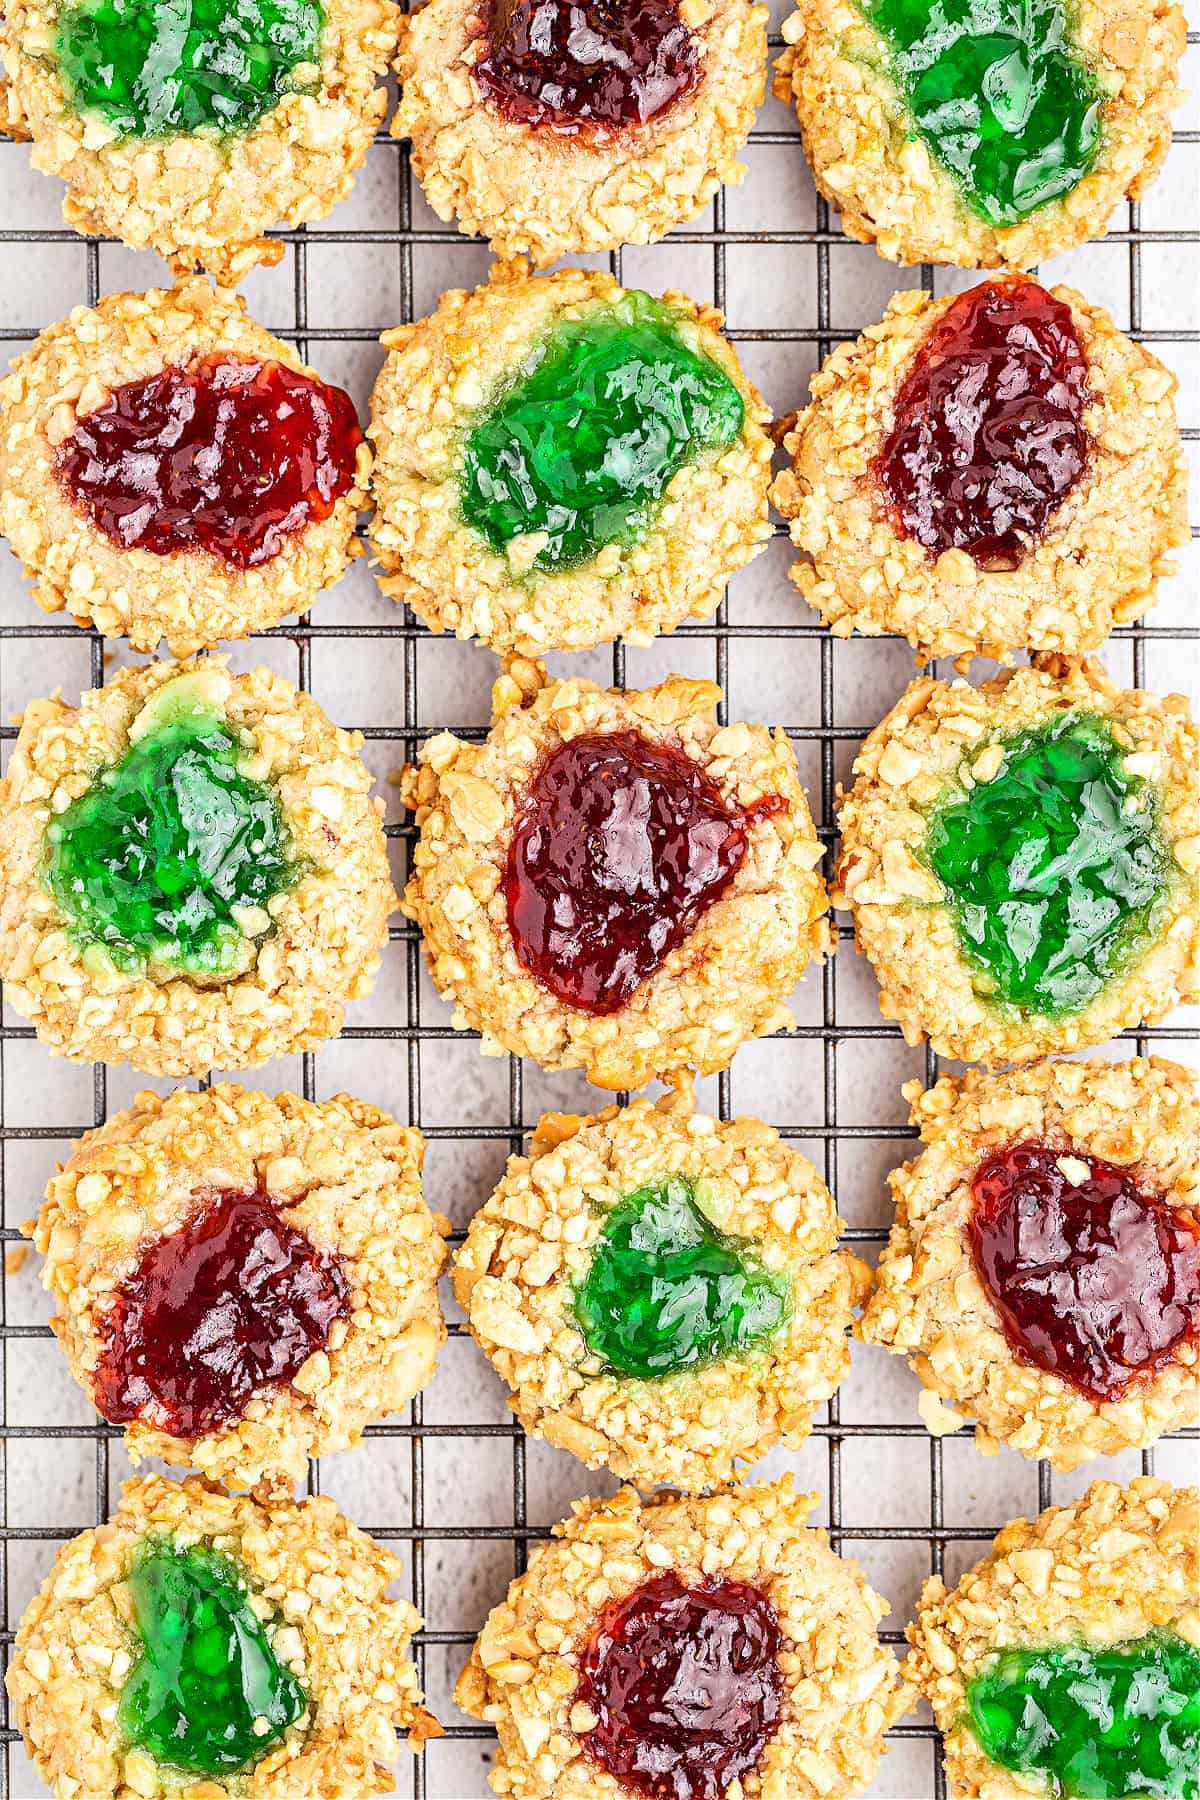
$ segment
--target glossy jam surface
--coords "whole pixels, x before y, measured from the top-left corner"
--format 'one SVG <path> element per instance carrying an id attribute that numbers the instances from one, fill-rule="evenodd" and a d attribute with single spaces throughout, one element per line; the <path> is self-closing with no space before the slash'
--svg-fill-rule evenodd
<path id="1" fill-rule="evenodd" d="M 1069 308 L 1029 279 L 987 282 L 956 298 L 925 338 L 894 400 L 894 421 L 876 460 L 876 474 L 896 529 L 936 555 L 956 547 L 987 567 L 1016 568 L 1028 547 L 1035 544 L 1088 465 L 1089 442 L 1082 416 L 1090 400 L 1087 364 Z"/>
<path id="2" fill-rule="evenodd" d="M 1128 1172 L 1098 1159 L 1059 1151 L 1035 1142 L 1019 1142 L 985 1160 L 973 1175 L 971 1239 L 976 1267 L 1001 1316 L 1007 1338 L 1018 1357 L 1064 1379 L 1099 1402 L 1119 1399 L 1138 1376 L 1157 1368 L 1180 1342 L 1200 1330 L 1200 1232 L 1160 1196 L 1141 1191 Z"/>
<path id="3" fill-rule="evenodd" d="M 581 1661 L 578 1697 L 599 1721 L 581 1740 L 588 1754 L 629 1792 L 656 1800 L 723 1800 L 732 1782 L 753 1772 L 776 1728 L 781 1710 L 780 1629 L 774 1607 L 758 1587 L 734 1581 L 710 1581 L 689 1589 L 672 1572 L 650 1580 L 601 1612 Z"/>
<path id="4" fill-rule="evenodd" d="M 60 13 L 57 30 L 57 65 L 67 101 L 76 113 L 99 115 L 119 137 L 146 137 L 185 134 L 203 128 L 223 134 L 248 131 L 294 88 L 314 89 L 318 81 L 323 13 L 316 0 L 188 0 L 186 7 L 169 0 L 84 0 Z"/>
<path id="5" fill-rule="evenodd" d="M 296 879 L 281 811 L 273 789 L 238 772 L 241 748 L 222 716 L 188 697 L 185 681 L 160 691 L 158 716 L 117 763 L 100 771 L 90 789 L 47 827 L 44 880 L 80 941 L 102 948 L 117 966 L 128 971 L 153 965 L 205 976 L 228 974 L 245 954 L 247 934 L 258 938 L 272 927 L 266 904 Z"/>
<path id="6" fill-rule="evenodd" d="M 1048 1778 L 1050 1794 L 1069 1800 L 1196 1800 L 1200 1793 L 1200 1652 L 1172 1633 L 1162 1632 L 1102 1649 L 1076 1645 L 1000 1650 L 968 1685 L 969 1722 L 981 1748 L 996 1764 Z"/>
<path id="7" fill-rule="evenodd" d="M 163 555 L 178 551 L 203 551 L 240 570 L 272 560 L 287 538 L 328 517 L 337 501 L 353 484 L 357 447 L 363 439 L 349 395 L 279 364 L 213 356 L 116 388 L 105 403 L 81 420 L 59 451 L 59 477 L 71 501 L 121 549 L 139 549 Z"/>
<path id="8" fill-rule="evenodd" d="M 135 1554 L 128 1580 L 141 1650 L 121 1693 L 117 1719 L 124 1738 L 166 1767 L 217 1778 L 259 1760 L 303 1713 L 308 1701 L 293 1674 L 276 1656 L 263 1623 L 252 1608 L 245 1579 L 234 1561 L 202 1546 L 185 1548 L 162 1536 L 146 1539 Z"/>
<path id="9" fill-rule="evenodd" d="M 698 86 L 702 73 L 698 47 L 680 16 L 677 0 L 523 0 L 492 0 L 486 51 L 473 68 L 474 80 L 490 104 L 521 124 L 604 142 L 617 132 L 657 118 Z"/>
<path id="10" fill-rule="evenodd" d="M 976 969 L 976 992 L 1032 1013 L 1054 1017 L 1079 1013 L 1135 960 L 1153 936 L 1176 866 L 1158 831 L 1153 796 L 1142 779 L 1129 775 L 1107 723 L 1096 715 L 1064 714 L 1006 741 L 1000 773 L 932 814 L 926 844 L 926 858 L 948 893 L 961 947 Z"/>
<path id="11" fill-rule="evenodd" d="M 572 739 L 552 752 L 537 769 L 521 805 L 508 854 L 505 887 L 509 926 L 517 958 L 528 972 L 565 1004 L 596 1014 L 614 1012 L 686 937 L 731 883 L 746 853 L 747 833 L 742 817 L 729 811 L 715 785 L 687 754 L 650 743 L 633 731 Z"/>
<path id="12" fill-rule="evenodd" d="M 891 72 L 904 98 L 916 132 L 953 181 L 967 209 L 998 228 L 1016 224 L 1046 204 L 1069 194 L 1095 162 L 1101 142 L 1102 92 L 1093 73 L 1078 53 L 1065 0 L 891 0 L 863 0 L 863 11 L 884 37 Z"/>
<path id="13" fill-rule="evenodd" d="M 176 1436 L 192 1438 L 241 1416 L 250 1399 L 292 1379 L 312 1353 L 326 1347 L 332 1323 L 350 1312 L 350 1290 L 337 1255 L 315 1248 L 306 1236 L 285 1222 L 264 1193 L 223 1191 L 180 1229 L 147 1245 L 136 1268 L 121 1283 L 100 1325 L 105 1345 L 92 1381 L 96 1407 L 113 1424 L 137 1419 Z"/>
<path id="14" fill-rule="evenodd" d="M 589 1351 L 618 1375 L 649 1379 L 744 1355 L 769 1343 L 790 1315 L 788 1282 L 762 1265 L 751 1244 L 718 1231 L 700 1210 L 691 1182 L 675 1176 L 635 1191 L 609 1212 L 587 1270 L 574 1293 L 574 1316 Z"/>
<path id="15" fill-rule="evenodd" d="M 667 306 L 637 291 L 549 330 L 500 394 L 475 419 L 465 443 L 460 502 L 465 520 L 496 552 L 513 554 L 514 540 L 531 540 L 519 567 L 552 570 L 586 563 L 605 545 L 635 543 L 651 526 L 666 487 L 680 469 L 708 449 L 731 443 L 741 431 L 745 408 L 739 390 L 713 359 L 690 348 L 681 333 L 682 320 Z"/>

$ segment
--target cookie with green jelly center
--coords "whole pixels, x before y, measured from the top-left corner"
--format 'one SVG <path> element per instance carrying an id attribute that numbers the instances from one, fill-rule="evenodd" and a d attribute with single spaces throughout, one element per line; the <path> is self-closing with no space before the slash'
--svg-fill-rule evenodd
<path id="1" fill-rule="evenodd" d="M 241 746 L 226 722 L 185 676 L 164 686 L 133 723 L 130 747 L 120 761 L 100 771 L 91 787 L 48 827 L 43 879 L 85 951 L 98 946 L 126 973 L 152 964 L 208 977 L 228 974 L 245 960 L 247 938 L 242 926 L 252 920 L 258 937 L 271 928 L 266 904 L 299 876 L 283 815 L 273 789 L 240 773 Z"/>
<path id="2" fill-rule="evenodd" d="M 251 1605 L 246 1578 L 233 1560 L 203 1546 L 184 1548 L 166 1536 L 147 1539 L 135 1553 L 128 1579 L 140 1652 L 119 1698 L 118 1725 L 127 1742 L 147 1752 L 157 1763 L 191 1773 L 214 1777 L 243 1768 L 267 1752 L 303 1714 L 308 1703 L 302 1686 L 275 1653 L 263 1622 Z"/>
<path id="3" fill-rule="evenodd" d="M 464 444 L 460 494 L 462 518 L 500 555 L 518 538 L 545 538 L 531 560 L 533 570 L 569 569 L 588 562 L 606 545 L 630 546 L 651 529 L 666 487 L 681 468 L 707 451 L 729 445 L 740 435 L 746 411 L 740 391 L 718 363 L 685 340 L 682 317 L 668 306 L 637 290 L 552 327 L 469 426 Z"/>
<path id="4" fill-rule="evenodd" d="M 1012 226 L 1073 190 L 1094 165 L 1100 150 L 1103 91 L 1077 45 L 1066 0 L 886 0 L 862 0 L 863 12 L 883 37 L 889 73 L 900 89 L 916 132 L 949 174 L 968 210 L 994 227 Z"/>
<path id="5" fill-rule="evenodd" d="M 1051 1795 L 1068 1800 L 1197 1800 L 1200 1795 L 1200 1652 L 1170 1632 L 1157 1632 L 1129 1642 L 1096 1648 L 1080 1645 L 1004 1649 L 991 1658 L 967 1687 L 969 1724 L 983 1752 L 1005 1768 L 1049 1778 Z"/>
<path id="6" fill-rule="evenodd" d="M 1129 773 L 1107 721 L 1093 714 L 1068 713 L 1004 740 L 1000 772 L 938 808 L 929 821 L 924 854 L 946 893 L 962 951 L 975 970 L 975 988 L 982 997 L 1050 1018 L 1078 1014 L 1131 966 L 1154 938 L 1178 868 L 1157 824 L 1157 795 L 1152 785 Z"/>
<path id="7" fill-rule="evenodd" d="M 58 19 L 55 52 L 66 101 L 74 113 L 101 117 L 118 136 L 139 138 L 213 131 L 223 135 L 251 130 L 291 89 L 317 86 L 324 15 L 318 0 L 192 0 L 184 7 L 167 0 L 86 0 L 64 8 Z"/>
<path id="8" fill-rule="evenodd" d="M 719 1232 L 700 1208 L 692 1182 L 673 1176 L 634 1191 L 608 1212 L 587 1268 L 573 1291 L 573 1315 L 589 1352 L 618 1376 L 654 1379 L 765 1349 L 788 1321 L 791 1308 L 790 1283 L 763 1264 L 749 1241 Z"/>

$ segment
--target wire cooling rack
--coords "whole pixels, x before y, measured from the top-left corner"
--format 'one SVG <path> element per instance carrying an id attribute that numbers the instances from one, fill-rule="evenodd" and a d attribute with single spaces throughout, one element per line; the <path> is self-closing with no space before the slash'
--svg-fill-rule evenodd
<path id="1" fill-rule="evenodd" d="M 310 1489 L 327 1488 L 365 1529 L 399 1547 L 426 1627 L 415 1648 L 431 1705 L 447 1723 L 447 1736 L 399 1768 L 399 1786 L 419 1800 L 483 1800 L 492 1733 L 455 1713 L 448 1691 L 487 1610 L 572 1498 L 615 1485 L 524 1436 L 456 1319 L 436 1377 L 403 1418 L 372 1428 L 363 1447 L 311 1470 Z M 124 1071 L 80 1070 L 53 1060 L 7 1010 L 0 1021 L 0 1194 L 6 1262 L 0 1298 L 0 1529 L 5 1647 L 60 1542 L 111 1512 L 126 1465 L 119 1432 L 95 1421 L 52 1345 L 33 1255 L 21 1266 L 19 1222 L 33 1213 L 55 1156 L 146 1083 Z M 898 1645 L 924 1574 L 959 1575 L 1007 1518 L 1076 1494 L 1093 1474 L 1151 1471 L 1195 1479 L 1198 1433 L 1180 1433 L 1153 1452 L 1060 1477 L 1009 1454 L 984 1460 L 965 1434 L 930 1440 L 915 1411 L 916 1382 L 895 1359 L 856 1349 L 853 1375 L 826 1407 L 803 1453 L 767 1459 L 822 1496 L 814 1515 L 894 1603 L 885 1638 Z M 811 189 L 791 112 L 769 100 L 751 137 L 746 187 L 719 195 L 705 218 L 653 250 L 625 250 L 608 259 L 616 278 L 655 290 L 678 285 L 726 311 L 729 332 L 778 416 L 803 403 L 808 375 L 833 346 L 879 316 L 892 288 L 918 281 L 930 292 L 971 285 L 973 275 L 897 270 L 847 241 Z M 339 1044 L 246 1079 L 320 1098 L 347 1087 L 421 1126 L 429 1144 L 425 1192 L 461 1228 L 544 1107 L 597 1103 L 581 1082 L 481 1058 L 469 1035 L 456 1032 L 421 968 L 416 928 L 395 923 L 376 1000 L 355 1010 Z M 906 645 L 833 641 L 786 586 L 787 546 L 777 542 L 736 581 L 713 621 L 688 626 L 650 651 L 615 649 L 572 660 L 573 670 L 639 686 L 675 666 L 721 683 L 724 714 L 784 723 L 795 743 L 824 842 L 833 842 L 835 792 L 860 741 L 912 673 Z M 732 1070 L 701 1087 L 701 1105 L 761 1113 L 811 1154 L 850 1221 L 845 1238 L 869 1256 L 887 1236 L 886 1170 L 909 1152 L 900 1080 L 936 1077 L 937 1059 L 904 1047 L 895 1028 L 879 1021 L 873 979 L 840 930 L 841 954 L 801 986 L 795 1035 L 741 1050 Z M 365 403 L 381 330 L 429 310 L 442 288 L 481 280 L 487 255 L 425 210 L 404 147 L 380 135 L 355 194 L 324 226 L 286 233 L 284 264 L 245 285 L 252 313 Z M 337 722 L 362 729 L 367 759 L 383 777 L 439 727 L 481 734 L 493 665 L 482 649 L 434 639 L 404 611 L 383 601 L 361 566 L 305 621 L 235 648 L 237 667 L 264 659 L 315 694 Z M 1166 176 L 1106 239 L 1045 272 L 1078 285 L 1181 374 L 1184 437 L 1200 439 L 1200 316 L 1193 283 L 1200 268 L 1200 129 L 1178 129 Z M 0 147 L 0 338 L 11 355 L 72 305 L 118 288 L 161 284 L 162 265 L 105 243 L 83 242 L 58 224 L 58 184 L 29 175 L 25 147 Z M 50 688 L 98 686 L 122 651 L 36 612 L 10 558 L 0 581 L 0 692 L 5 717 Z M 1194 686 L 1198 656 L 1186 561 L 1149 624 L 1117 632 L 1107 658 L 1116 673 L 1160 690 Z M 897 1726 L 873 1796 L 943 1800 L 945 1789 L 934 1726 L 920 1713 Z M 30 1800 L 42 1793 L 5 1711 L 0 1796 Z M 1200 1027 L 1182 1011 L 1120 1050 L 1156 1048 L 1185 1061 Z M 402 881 L 413 836 L 392 798 L 387 830 Z"/>

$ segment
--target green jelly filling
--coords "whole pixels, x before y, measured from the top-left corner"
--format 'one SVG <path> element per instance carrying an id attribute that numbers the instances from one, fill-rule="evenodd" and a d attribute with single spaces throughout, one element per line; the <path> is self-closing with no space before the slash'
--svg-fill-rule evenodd
<path id="1" fill-rule="evenodd" d="M 299 1683 L 277 1656 L 236 1563 L 208 1548 L 180 1548 L 168 1537 L 147 1538 L 134 1556 L 129 1579 L 140 1652 L 120 1696 L 118 1724 L 126 1740 L 147 1752 L 158 1764 L 213 1777 L 243 1768 L 266 1752 L 304 1712 L 308 1701 Z"/>
<path id="2" fill-rule="evenodd" d="M 98 115 L 120 136 L 139 137 L 180 134 L 208 127 L 222 134 L 247 131 L 276 106 L 285 93 L 300 86 L 316 87 L 324 13 L 317 0 L 90 0 L 66 7 L 59 17 L 56 47 L 58 68 L 67 101 L 76 113 Z"/>
<path id="3" fill-rule="evenodd" d="M 934 157 L 947 169 L 969 210 L 996 227 L 1015 224 L 1051 201 L 1069 193 L 1093 165 L 1100 147 L 1102 90 L 1074 44 L 1064 0 L 871 0 L 863 0 L 864 13 L 886 41 L 890 71 L 906 102 L 914 127 Z"/>
<path id="4" fill-rule="evenodd" d="M 786 1322 L 790 1312 L 790 1283 L 761 1264 L 749 1242 L 721 1233 L 704 1217 L 690 1182 L 674 1176 L 636 1190 L 608 1213 L 588 1267 L 574 1291 L 574 1317 L 589 1351 L 616 1375 L 650 1380 L 764 1348 Z"/>
<path id="5" fill-rule="evenodd" d="M 636 290 L 550 330 L 473 423 L 466 438 L 460 500 L 463 518 L 496 552 L 505 553 L 512 541 L 534 535 L 545 540 L 524 566 L 542 570 L 574 567 L 589 560 L 607 544 L 634 544 L 651 526 L 663 493 L 679 469 L 705 451 L 734 442 L 743 427 L 744 403 L 736 386 L 713 359 L 690 348 L 681 331 L 681 318 L 669 307 Z"/>
<path id="6" fill-rule="evenodd" d="M 239 773 L 240 746 L 228 726 L 184 677 L 163 687 L 135 722 L 129 750 L 119 762 L 101 771 L 91 787 L 47 828 L 44 881 L 85 948 L 99 947 L 123 971 L 138 971 L 148 962 L 204 976 L 225 976 L 244 962 L 247 933 L 257 938 L 270 928 L 267 901 L 293 883 L 299 871 L 289 855 L 286 827 L 272 789 Z"/>
<path id="7" fill-rule="evenodd" d="M 1154 789 L 1128 772 L 1107 721 L 1090 714 L 1067 714 L 1003 741 L 1004 760 L 998 775 L 939 808 L 930 819 L 924 855 L 947 893 L 962 950 L 977 970 L 975 991 L 1032 1013 L 1053 1017 L 1078 1013 L 1133 962 L 1154 936 L 1178 866 L 1158 830 Z"/>
<path id="8" fill-rule="evenodd" d="M 1200 1653 L 1170 1633 L 1157 1633 L 1107 1648 L 1072 1646 L 998 1651 L 967 1688 L 970 1725 L 984 1754 L 1005 1768 L 1049 1776 L 1052 1795 L 1090 1800 L 1196 1800 L 1200 1793 Z"/>

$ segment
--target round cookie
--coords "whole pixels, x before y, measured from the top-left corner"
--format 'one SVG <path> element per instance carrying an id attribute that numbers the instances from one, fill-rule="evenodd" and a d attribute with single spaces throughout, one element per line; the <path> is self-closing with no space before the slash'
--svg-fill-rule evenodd
<path id="1" fill-rule="evenodd" d="M 0 793 L 0 965 L 9 1002 L 51 1048 L 73 1060 L 126 1062 L 151 1075 L 179 1076 L 245 1068 L 312 1047 L 339 1032 L 347 1003 L 371 991 L 394 903 L 379 809 L 354 735 L 333 727 L 311 698 L 265 668 L 231 676 L 222 658 L 128 669 L 72 707 L 55 698 L 28 705 Z"/>
<path id="2" fill-rule="evenodd" d="M 295 227 L 322 219 L 348 192 L 386 110 L 385 76 L 395 47 L 400 9 L 388 0 L 221 0 L 184 22 L 165 0 L 146 0 L 135 18 L 112 0 L 73 5 L 67 0 L 11 0 L 0 23 L 4 130 L 13 137 L 32 140 L 32 165 L 67 182 L 63 220 L 82 234 L 116 236 L 134 249 L 156 249 L 180 275 L 200 266 L 230 286 L 257 264 L 279 262 L 286 245 L 262 234 L 275 225 Z"/>
<path id="3" fill-rule="evenodd" d="M 929 1702 L 945 1741 L 945 1768 L 952 1800 L 1026 1800 L 1030 1794 L 1186 1793 L 1200 1750 L 1200 1490 L 1142 1476 L 1125 1488 L 1099 1480 L 1073 1505 L 1046 1508 L 1033 1522 L 1020 1519 L 1003 1528 L 990 1553 L 949 1592 L 938 1575 L 925 1582 L 918 1619 L 907 1631 L 912 1648 L 903 1672 Z"/>
<path id="4" fill-rule="evenodd" d="M 125 1427 L 129 1454 L 197 1468 L 210 1479 L 257 1488 L 265 1476 L 290 1486 L 307 1473 L 307 1459 L 358 1444 L 365 1425 L 399 1410 L 430 1380 L 445 1332 L 436 1288 L 445 1253 L 441 1223 L 429 1211 L 421 1195 L 422 1137 L 373 1107 L 345 1095 L 320 1103 L 221 1084 L 202 1091 L 178 1090 L 165 1100 L 149 1092 L 80 1140 L 64 1168 L 52 1179 L 31 1235 L 46 1259 L 41 1278 L 58 1305 L 51 1323 L 76 1377 L 102 1416 Z"/>
<path id="5" fill-rule="evenodd" d="M 836 635 L 900 633 L 913 644 L 920 663 L 941 656 L 1010 658 L 1016 648 L 1076 655 L 1098 648 L 1115 626 L 1136 620 L 1152 602 L 1158 576 L 1174 569 L 1166 554 L 1187 540 L 1187 475 L 1175 413 L 1176 379 L 1151 354 L 1117 330 L 1109 314 L 1066 287 L 1047 292 L 1025 278 L 999 278 L 961 295 L 936 299 L 917 289 L 896 293 L 879 325 L 834 351 L 811 383 L 812 399 L 783 440 L 793 462 L 774 484 L 772 496 L 804 557 L 790 570 L 796 586 Z"/>
<path id="6" fill-rule="evenodd" d="M 992 1066 L 1100 1044 L 1130 1025 L 1155 1022 L 1196 993 L 1200 921 L 1196 876 L 1200 863 L 1200 736 L 1182 697 L 1119 690 L 1098 665 L 1044 657 L 978 686 L 918 678 L 866 740 L 854 764 L 855 782 L 840 807 L 841 846 L 833 902 L 853 911 L 857 943 L 876 968 L 883 1016 L 898 1020 L 908 1043 L 929 1039 L 938 1054 Z"/>
<path id="7" fill-rule="evenodd" d="M 58 1794 L 109 1800 L 203 1794 L 214 1800 L 276 1800 L 299 1793 L 317 1800 L 391 1793 L 400 1732 L 415 1749 L 441 1729 L 424 1709 L 409 1642 L 423 1621 L 407 1601 L 387 1597 L 403 1565 L 344 1518 L 330 1498 L 258 1500 L 225 1494 L 195 1478 L 181 1483 L 155 1476 L 125 1482 L 119 1509 L 109 1522 L 63 1545 L 38 1595 L 24 1612 L 6 1679 L 17 1723 L 37 1774 Z"/>
<path id="8" fill-rule="evenodd" d="M 629 1090 L 688 1066 L 708 1074 L 726 1066 L 741 1042 L 793 1023 L 784 1001 L 809 962 L 830 950 L 820 849 L 787 735 L 740 723 L 717 726 L 718 687 L 674 676 L 650 690 L 623 693 L 577 679 L 547 682 L 541 666 L 515 661 L 495 685 L 493 726 L 483 744 L 468 743 L 444 732 L 429 738 L 402 788 L 421 830 L 402 907 L 421 927 L 432 979 L 455 1000 L 455 1024 L 480 1030 L 484 1053 L 511 1051 L 553 1069 L 582 1068 L 598 1087 Z"/>
<path id="9" fill-rule="evenodd" d="M 512 1408 L 531 1433 L 648 1489 L 661 1480 L 694 1492 L 731 1479 L 735 1463 L 753 1463 L 779 1440 L 794 1449 L 809 1435 L 813 1414 L 848 1372 L 850 1311 L 870 1285 L 865 1265 L 834 1248 L 841 1228 L 832 1197 L 809 1162 L 758 1119 L 694 1116 L 687 1083 L 683 1093 L 606 1109 L 594 1119 L 552 1113 L 540 1121 L 526 1156 L 513 1156 L 495 1193 L 476 1214 L 455 1260 L 454 1287 L 473 1337 L 513 1392 Z"/>
<path id="10" fill-rule="evenodd" d="M 450 290 L 429 318 L 384 334 L 389 355 L 372 393 L 370 434 L 375 450 L 371 539 L 386 594 L 408 603 L 431 628 L 476 638 L 501 654 L 583 649 L 621 636 L 638 643 L 716 609 L 725 585 L 770 536 L 767 495 L 773 446 L 764 429 L 771 415 L 720 332 L 721 315 L 671 292 L 661 301 L 621 289 L 608 273 L 568 270 L 535 279 L 520 262 L 493 267 L 488 283 L 472 292 Z"/>
<path id="11" fill-rule="evenodd" d="M 946 262 L 968 268 L 1027 268 L 1104 234 L 1117 207 L 1147 193 L 1170 148 L 1170 113 L 1183 97 L 1176 77 L 1186 42 L 1186 17 L 1171 0 L 1088 0 L 1078 7 L 1056 0 L 989 7 L 977 0 L 953 11 L 904 7 L 899 0 L 801 0 L 782 28 L 785 43 L 774 81 L 775 96 L 795 105 L 809 163 L 819 190 L 840 213 L 844 232 L 899 263 Z"/>
<path id="12" fill-rule="evenodd" d="M 32 580 L 37 604 L 151 653 L 164 636 L 174 654 L 183 655 L 275 625 L 288 614 L 306 611 L 359 553 L 354 524 L 364 500 L 370 457 L 348 394 L 322 383 L 291 348 L 250 319 L 240 298 L 216 294 L 205 279 L 192 279 L 171 291 L 114 294 L 47 329 L 0 384 L 0 527 Z M 190 430 L 190 457 L 179 454 L 183 430 Z"/>
<path id="13" fill-rule="evenodd" d="M 897 1214 L 858 1333 L 861 1340 L 907 1356 L 923 1384 L 921 1412 L 938 1434 L 975 1417 L 977 1439 L 986 1450 L 1001 1443 L 1067 1471 L 1094 1457 L 1149 1447 L 1160 1435 L 1200 1419 L 1200 1098 L 1190 1071 L 1159 1059 L 1042 1063 L 1005 1073 L 944 1076 L 926 1093 L 914 1082 L 904 1088 L 926 1149 L 889 1177 Z"/>
<path id="14" fill-rule="evenodd" d="M 861 1793 L 875 1775 L 885 1729 L 908 1708 L 910 1692 L 896 1683 L 896 1660 L 877 1638 L 876 1625 L 889 1609 L 853 1563 L 832 1553 L 826 1533 L 803 1525 L 815 1497 L 794 1495 L 789 1477 L 778 1483 L 727 1489 L 700 1500 L 663 1493 L 643 1502 L 629 1486 L 608 1499 L 579 1501 L 552 1541 L 532 1548 L 528 1567 L 489 1616 L 454 1693 L 459 1707 L 496 1728 L 500 1746 L 490 1785 L 513 1800 L 611 1800 L 629 1793 L 667 1792 L 685 1800 L 725 1792 L 815 1800 Z"/>
<path id="15" fill-rule="evenodd" d="M 575 34 L 571 0 L 491 0 L 431 0 L 403 22 L 396 66 L 402 93 L 391 131 L 411 141 L 412 164 L 434 213 L 446 221 L 457 219 L 460 231 L 487 237 L 497 257 L 527 254 L 539 268 L 561 257 L 653 242 L 702 211 L 721 185 L 740 184 L 746 168 L 737 161 L 765 92 L 767 7 L 742 0 L 640 0 L 633 6 L 592 9 L 586 32 Z M 571 52 L 580 36 L 587 41 L 580 61 Z"/>

